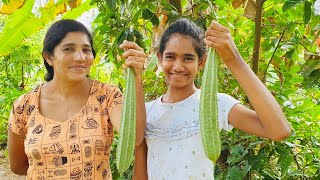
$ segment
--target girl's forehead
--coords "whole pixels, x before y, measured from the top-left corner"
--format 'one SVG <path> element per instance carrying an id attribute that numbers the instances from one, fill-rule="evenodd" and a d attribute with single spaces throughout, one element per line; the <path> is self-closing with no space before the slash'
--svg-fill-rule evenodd
<path id="1" fill-rule="evenodd" d="M 164 53 L 167 52 L 172 52 L 172 51 L 176 52 L 192 54 L 196 54 L 196 53 L 194 45 L 194 41 L 191 36 L 183 35 L 176 33 L 170 36 L 166 44 L 165 48 Z"/>

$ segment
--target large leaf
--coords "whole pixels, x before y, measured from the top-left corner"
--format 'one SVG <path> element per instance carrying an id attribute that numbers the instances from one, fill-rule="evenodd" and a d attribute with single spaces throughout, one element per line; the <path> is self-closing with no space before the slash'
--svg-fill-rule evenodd
<path id="1" fill-rule="evenodd" d="M 30 13 L 34 3 L 34 0 L 30 0 L 26 2 L 26 3 L 22 8 L 16 11 L 12 14 L 10 15 L 6 25 L 5 26 L 0 36 L 0 55 L 6 55 L 22 42 L 24 38 L 29 36 L 33 33 L 37 31 L 42 25 L 38 18 L 34 18 L 36 17 L 31 13 Z"/>
<path id="2" fill-rule="evenodd" d="M 25 38 L 29 37 L 36 32 L 37 32 L 42 28 L 49 22 L 56 18 L 57 14 L 60 14 L 61 6 L 62 4 L 64 7 L 64 3 L 66 3 L 66 0 L 61 0 L 57 2 L 59 4 L 54 4 L 50 1 L 44 8 L 41 8 L 41 18 L 37 18 L 34 14 L 30 13 L 34 3 L 34 0 L 30 0 L 20 9 L 14 12 L 9 18 L 8 22 L 5 26 L 0 36 L 0 55 L 5 55 L 9 53 L 22 43 Z M 94 7 L 90 5 L 90 1 L 86 1 L 86 2 L 80 5 L 73 9 L 69 10 L 62 18 L 69 19 L 75 19 L 83 13 Z"/>

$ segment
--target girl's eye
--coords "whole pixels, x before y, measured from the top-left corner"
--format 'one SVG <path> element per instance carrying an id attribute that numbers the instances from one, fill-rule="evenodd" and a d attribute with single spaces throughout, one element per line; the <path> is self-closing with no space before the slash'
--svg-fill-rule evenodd
<path id="1" fill-rule="evenodd" d="M 164 58 L 168 59 L 172 59 L 171 60 L 175 58 L 172 56 L 167 56 Z"/>
<path id="2" fill-rule="evenodd" d="M 185 60 L 190 61 L 194 60 L 194 59 L 190 57 L 186 57 Z"/>

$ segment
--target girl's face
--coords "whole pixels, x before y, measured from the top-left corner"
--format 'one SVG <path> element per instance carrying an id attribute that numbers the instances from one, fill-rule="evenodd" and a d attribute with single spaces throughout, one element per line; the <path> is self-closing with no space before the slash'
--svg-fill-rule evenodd
<path id="1" fill-rule="evenodd" d="M 90 68 L 93 62 L 94 58 L 91 45 L 88 38 L 86 34 L 81 32 L 69 32 L 63 39 L 54 49 L 53 55 L 46 55 L 46 59 L 49 65 L 53 66 L 54 72 L 54 77 L 60 79 L 73 80 L 77 81 L 82 80 L 89 74 Z"/>
<path id="2" fill-rule="evenodd" d="M 192 38 L 188 36 L 176 33 L 171 35 L 165 46 L 163 54 L 158 51 L 158 56 L 159 62 L 163 70 L 164 74 L 167 79 L 168 86 L 172 88 L 194 88 L 194 80 L 200 68 L 204 65 L 205 60 L 200 61 L 199 57 L 194 48 Z"/>

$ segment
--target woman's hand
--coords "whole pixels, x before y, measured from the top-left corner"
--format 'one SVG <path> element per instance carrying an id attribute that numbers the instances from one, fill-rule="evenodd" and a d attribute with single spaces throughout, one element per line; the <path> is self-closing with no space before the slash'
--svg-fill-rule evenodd
<path id="1" fill-rule="evenodd" d="M 214 48 L 218 53 L 221 58 L 224 62 L 226 64 L 235 60 L 242 59 L 233 40 L 229 29 L 214 21 L 213 20 L 205 33 L 205 37 L 204 41 L 207 46 L 210 47 Z"/>
<path id="2" fill-rule="evenodd" d="M 131 67 L 134 69 L 135 75 L 141 75 L 143 70 L 144 70 L 144 65 L 146 61 L 148 56 L 145 54 L 144 50 L 140 47 L 134 42 L 127 41 L 125 40 L 120 46 L 120 48 L 124 49 L 125 51 L 122 56 L 126 59 L 125 64 L 127 67 Z"/>

